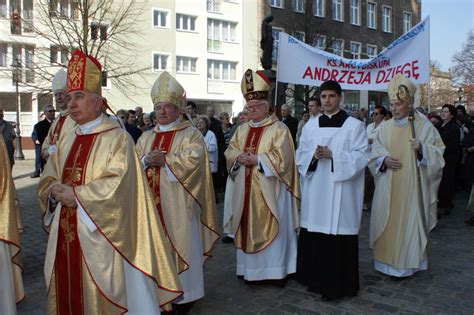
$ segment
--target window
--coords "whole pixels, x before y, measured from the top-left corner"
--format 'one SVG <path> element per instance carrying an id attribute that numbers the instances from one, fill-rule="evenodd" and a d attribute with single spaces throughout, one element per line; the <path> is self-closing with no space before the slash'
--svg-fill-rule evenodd
<path id="1" fill-rule="evenodd" d="M 383 6 L 382 26 L 382 31 L 390 33 L 391 31 L 391 11 L 392 11 L 391 7 L 385 6 Z"/>
<path id="2" fill-rule="evenodd" d="M 367 48 L 367 54 L 368 58 L 373 58 L 377 56 L 377 46 L 373 45 L 369 45 L 368 43 Z"/>
<path id="3" fill-rule="evenodd" d="M 326 46 L 326 37 L 322 35 L 317 35 L 314 37 L 313 46 L 321 50 L 325 50 Z"/>
<path id="4" fill-rule="evenodd" d="M 60 0 L 59 3 L 59 15 L 62 17 L 68 17 L 69 15 L 69 0 Z"/>
<path id="5" fill-rule="evenodd" d="M 278 52 L 279 38 L 280 32 L 283 32 L 284 30 L 280 28 L 273 27 L 272 30 L 272 34 L 274 41 L 273 41 L 272 60 L 277 60 Z"/>
<path id="6" fill-rule="evenodd" d="M 208 60 L 208 79 L 215 80 L 232 80 L 232 81 L 236 80 L 236 67 L 237 63 L 235 62 L 226 61 L 212 60 Z"/>
<path id="7" fill-rule="evenodd" d="M 177 72 L 183 72 L 194 73 L 196 72 L 196 68 L 197 58 L 178 56 L 176 58 L 176 64 Z"/>
<path id="8" fill-rule="evenodd" d="M 22 61 L 22 47 L 17 45 L 13 45 L 12 48 L 12 65 L 14 66 L 18 66 L 22 67 L 23 66 Z"/>
<path id="9" fill-rule="evenodd" d="M 408 32 L 411 28 L 411 13 L 407 12 L 404 12 L 403 15 L 403 31 L 404 33 Z"/>
<path id="10" fill-rule="evenodd" d="M 304 13 L 305 9 L 304 0 L 292 0 L 292 8 L 294 11 Z"/>
<path id="11" fill-rule="evenodd" d="M 22 13 L 21 12 L 22 16 L 21 15 L 22 21 L 23 31 L 26 32 L 32 32 L 33 30 L 33 1 L 31 0 L 23 0 Z"/>
<path id="12" fill-rule="evenodd" d="M 305 42 L 305 32 L 300 31 L 296 31 L 295 34 L 295 36 L 294 37 L 303 42 Z"/>
<path id="13" fill-rule="evenodd" d="M 79 14 L 79 1 L 75 0 L 50 0 L 49 3 L 49 15 L 52 16 L 59 16 L 63 18 L 77 18 Z"/>
<path id="14" fill-rule="evenodd" d="M 376 4 L 371 2 L 368 2 L 367 5 L 367 27 L 369 28 L 376 29 Z"/>
<path id="15" fill-rule="evenodd" d="M 324 17 L 325 15 L 325 0 L 313 0 L 313 14 L 316 16 L 320 17 Z"/>
<path id="16" fill-rule="evenodd" d="M 108 75 L 107 71 L 103 70 L 101 73 L 101 86 L 103 87 L 107 87 L 108 85 Z"/>
<path id="17" fill-rule="evenodd" d="M 343 56 L 343 51 L 344 45 L 343 41 L 338 39 L 334 39 L 331 46 L 333 53 L 340 56 Z"/>
<path id="18" fill-rule="evenodd" d="M 350 0 L 350 20 L 351 24 L 356 25 L 360 25 L 360 1 L 358 0 Z"/>
<path id="19" fill-rule="evenodd" d="M 333 0 L 332 3 L 332 16 L 333 20 L 342 21 L 343 21 L 343 11 L 342 0 Z"/>
<path id="20" fill-rule="evenodd" d="M 270 6 L 279 8 L 283 8 L 283 0 L 269 0 L 269 2 Z"/>
<path id="21" fill-rule="evenodd" d="M 67 65 L 68 61 L 68 51 L 65 49 L 60 48 L 56 46 L 51 46 L 50 49 L 50 64 L 52 65 L 56 65 L 60 64 L 63 65 Z"/>
<path id="22" fill-rule="evenodd" d="M 208 51 L 217 52 L 221 51 L 221 42 L 237 42 L 236 27 L 237 23 L 227 21 L 212 19 L 208 19 Z"/>
<path id="23" fill-rule="evenodd" d="M 6 18 L 7 16 L 7 1 L 5 0 L 0 0 L 0 18 Z"/>
<path id="24" fill-rule="evenodd" d="M 361 57 L 361 43 L 353 42 L 350 43 L 351 54 L 351 58 L 354 59 L 360 59 Z"/>
<path id="25" fill-rule="evenodd" d="M 1 43 L 0 44 L 0 67 L 6 67 L 7 65 L 7 56 L 8 48 L 7 44 Z"/>
<path id="26" fill-rule="evenodd" d="M 168 61 L 169 55 L 156 53 L 153 53 L 153 70 L 156 71 L 162 71 L 167 69 L 168 67 Z"/>
<path id="27" fill-rule="evenodd" d="M 154 9 L 153 12 L 153 27 L 158 28 L 169 28 L 168 13 L 169 12 L 165 11 Z"/>
<path id="28" fill-rule="evenodd" d="M 195 31 L 196 27 L 195 26 L 196 22 L 196 18 L 197 17 L 188 15 L 180 14 L 176 14 L 176 29 L 178 30 L 191 31 Z"/>
<path id="29" fill-rule="evenodd" d="M 92 22 L 90 26 L 91 41 L 92 40 L 96 40 L 100 38 L 100 41 L 104 41 L 107 40 L 108 32 L 107 34 L 108 26 L 109 25 L 105 24 L 96 22 Z"/>
<path id="30" fill-rule="evenodd" d="M 26 68 L 25 73 L 25 79 L 27 83 L 33 83 L 34 81 L 34 47 L 29 46 L 25 46 L 25 64 Z"/>
<path id="31" fill-rule="evenodd" d="M 214 12 L 219 13 L 220 11 L 221 4 L 221 0 L 207 0 L 207 11 L 210 12 Z"/>

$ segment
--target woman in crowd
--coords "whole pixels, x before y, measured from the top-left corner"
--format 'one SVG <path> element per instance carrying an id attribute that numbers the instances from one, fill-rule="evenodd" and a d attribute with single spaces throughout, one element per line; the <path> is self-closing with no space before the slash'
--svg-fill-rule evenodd
<path id="1" fill-rule="evenodd" d="M 460 129 L 456 122 L 456 110 L 454 106 L 446 103 L 442 108 L 441 114 L 442 122 L 436 126 L 446 147 L 444 154 L 445 166 L 444 166 L 442 179 L 438 191 L 438 217 L 449 214 L 451 209 L 453 208 L 453 202 L 456 184 L 455 179 L 456 169 L 460 152 L 459 148 L 460 138 Z"/>

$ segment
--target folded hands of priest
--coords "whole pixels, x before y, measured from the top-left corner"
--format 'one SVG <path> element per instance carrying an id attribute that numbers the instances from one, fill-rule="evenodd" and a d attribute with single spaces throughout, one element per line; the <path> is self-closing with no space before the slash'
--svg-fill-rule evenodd
<path id="1" fill-rule="evenodd" d="M 63 184 L 58 184 L 54 186 L 53 186 L 51 190 L 51 195 L 55 202 L 61 202 L 63 206 L 74 208 L 78 206 L 76 200 L 73 188 L 71 186 Z"/>

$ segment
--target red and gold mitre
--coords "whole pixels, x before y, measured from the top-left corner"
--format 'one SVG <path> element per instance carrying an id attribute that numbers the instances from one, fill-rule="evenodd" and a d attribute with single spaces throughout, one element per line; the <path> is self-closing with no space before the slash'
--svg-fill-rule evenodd
<path id="1" fill-rule="evenodd" d="M 164 102 L 171 103 L 179 109 L 184 111 L 185 107 L 186 100 L 185 98 L 186 94 L 184 89 L 178 81 L 170 74 L 166 71 L 163 71 L 160 75 L 155 81 L 151 90 L 151 95 L 153 106 L 160 102 Z"/>
<path id="2" fill-rule="evenodd" d="M 412 105 L 414 102 L 414 98 L 416 90 L 416 86 L 412 81 L 401 74 L 398 74 L 393 77 L 388 86 L 388 90 L 389 100 L 398 100 L 405 103 Z"/>
<path id="3" fill-rule="evenodd" d="M 75 50 L 69 61 L 67 69 L 67 92 L 78 91 L 83 91 L 95 93 L 101 96 L 101 66 L 98 60 L 91 56 L 87 56 L 81 50 Z"/>
<path id="4" fill-rule="evenodd" d="M 267 77 L 263 73 L 254 71 L 248 68 L 245 72 L 241 82 L 241 90 L 244 97 L 246 101 L 262 99 L 267 99 L 270 88 L 269 81 Z"/>

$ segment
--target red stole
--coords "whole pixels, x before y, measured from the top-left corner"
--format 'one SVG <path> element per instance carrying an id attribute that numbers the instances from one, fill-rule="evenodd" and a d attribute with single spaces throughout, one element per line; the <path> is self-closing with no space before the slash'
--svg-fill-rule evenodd
<path id="1" fill-rule="evenodd" d="M 160 219 L 166 233 L 168 234 L 164 219 L 163 212 L 161 205 L 160 192 L 160 177 L 161 167 L 148 167 L 145 171 L 149 184 L 155 197 L 155 202 Z M 170 149 L 173 142 L 174 136 L 176 131 L 169 131 L 165 132 L 156 133 L 155 138 L 151 147 L 151 151 L 155 150 L 159 150 L 165 154 L 169 152 Z"/>
<path id="2" fill-rule="evenodd" d="M 77 230 L 77 208 L 70 208 L 62 206 L 60 213 L 60 220 L 58 232 L 58 238 L 56 254 L 55 271 L 57 306 L 58 314 L 83 314 L 84 311 L 82 293 L 82 253 Z M 71 147 L 63 169 L 62 182 L 73 187 L 83 185 L 88 161 L 91 150 L 98 134 L 92 134 L 88 135 L 77 135 Z"/>
<path id="3" fill-rule="evenodd" d="M 248 217 L 250 209 L 249 204 L 250 200 L 250 196 L 252 181 L 252 172 L 253 166 L 246 166 L 245 175 L 244 205 L 241 219 L 240 224 L 240 229 L 242 244 L 242 250 L 246 252 L 247 239 L 248 231 Z M 255 154 L 258 152 L 258 148 L 265 126 L 262 127 L 250 128 L 247 136 L 244 148 L 244 153 L 250 153 Z"/>
<path id="4" fill-rule="evenodd" d="M 53 133 L 53 138 L 50 144 L 53 145 L 55 145 L 57 141 L 58 140 L 63 126 L 66 119 L 69 114 L 65 114 L 64 116 L 60 116 L 56 125 Z"/>

